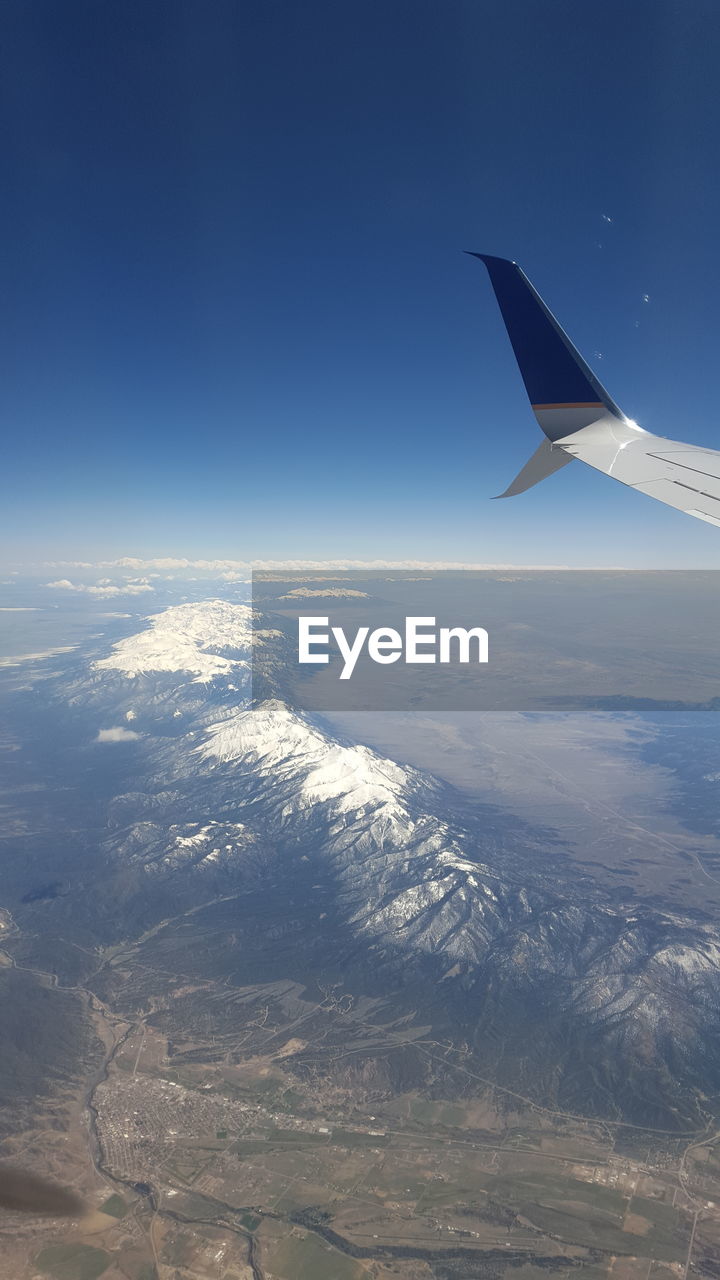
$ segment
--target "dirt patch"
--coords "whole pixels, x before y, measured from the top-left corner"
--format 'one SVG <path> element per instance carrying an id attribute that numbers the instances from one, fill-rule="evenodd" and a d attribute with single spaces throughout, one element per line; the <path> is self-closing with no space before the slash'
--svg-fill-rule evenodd
<path id="1" fill-rule="evenodd" d="M 637 1235 L 646 1236 L 650 1230 L 651 1224 L 649 1220 L 641 1215 L 628 1212 L 625 1217 L 623 1224 L 623 1231 Z"/>

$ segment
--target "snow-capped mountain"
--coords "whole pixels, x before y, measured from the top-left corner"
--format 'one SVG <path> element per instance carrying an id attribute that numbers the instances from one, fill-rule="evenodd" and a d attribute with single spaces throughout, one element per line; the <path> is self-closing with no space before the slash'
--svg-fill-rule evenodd
<path id="1" fill-rule="evenodd" d="M 248 607 L 216 600 L 166 609 L 96 662 L 75 694 L 115 723 L 129 720 L 141 737 L 142 761 L 137 789 L 114 797 L 106 855 L 140 868 L 150 882 L 163 877 L 194 876 L 198 895 L 258 868 L 307 861 L 331 878 L 336 905 L 349 938 L 376 955 L 378 964 L 424 967 L 438 982 L 451 973 L 466 1005 L 465 1016 L 487 1032 L 522 1006 L 528 1019 L 576 1034 L 604 1037 L 618 1063 L 651 1058 L 683 1075 L 683 1087 L 706 1087 L 714 1074 L 714 1048 L 720 1026 L 720 936 L 712 923 L 604 899 L 597 887 L 576 878 L 546 833 L 529 831 L 507 815 L 461 807 L 449 786 L 359 744 L 342 740 L 314 719 L 272 696 L 252 710 L 247 698 L 251 645 L 251 615 Z M 255 637 L 269 652 L 281 636 L 268 626 Z"/>
<path id="2" fill-rule="evenodd" d="M 251 610 L 247 605 L 229 603 L 221 600 L 212 600 L 199 604 L 186 604 L 175 606 L 148 618 L 146 629 L 117 643 L 108 656 L 95 662 L 96 670 L 116 672 L 131 679 L 141 674 L 168 672 L 180 679 L 189 675 L 195 683 L 206 683 L 218 677 L 247 672 L 251 645 Z"/>

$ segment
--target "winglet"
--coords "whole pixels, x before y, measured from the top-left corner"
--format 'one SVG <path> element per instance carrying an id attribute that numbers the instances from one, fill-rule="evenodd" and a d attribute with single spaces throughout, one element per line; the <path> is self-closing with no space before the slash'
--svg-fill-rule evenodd
<path id="1" fill-rule="evenodd" d="M 564 451 L 561 447 L 553 445 L 549 439 L 544 439 L 538 448 L 505 491 L 501 494 L 494 496 L 498 499 L 511 497 L 526 491 L 573 460 L 573 455 Z"/>
<path id="2" fill-rule="evenodd" d="M 487 269 L 532 407 L 541 428 L 551 441 L 555 441 L 608 414 L 624 421 L 624 415 L 598 380 L 518 265 L 510 260 L 465 250 L 483 262 Z"/>

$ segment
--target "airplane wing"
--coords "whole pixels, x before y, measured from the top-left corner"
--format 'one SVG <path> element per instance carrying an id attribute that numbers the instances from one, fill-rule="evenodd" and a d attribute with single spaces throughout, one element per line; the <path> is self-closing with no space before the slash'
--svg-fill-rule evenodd
<path id="1" fill-rule="evenodd" d="M 501 498 L 523 492 L 575 458 L 633 488 L 701 520 L 720 526 L 720 452 L 650 434 L 626 417 L 604 389 L 516 262 L 473 252 L 486 265 L 535 417 L 546 438 Z"/>

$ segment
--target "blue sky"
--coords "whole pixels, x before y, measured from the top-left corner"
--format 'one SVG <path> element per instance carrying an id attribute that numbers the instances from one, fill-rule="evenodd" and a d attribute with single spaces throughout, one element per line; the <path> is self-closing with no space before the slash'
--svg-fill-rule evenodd
<path id="1" fill-rule="evenodd" d="M 720 566 L 720 531 L 673 512 L 575 464 L 522 498 L 492 503 L 540 441 L 483 266 L 460 252 L 467 247 L 518 259 L 622 408 L 652 431 L 720 448 L 716 381 L 720 260 L 720 103 L 716 88 L 720 11 L 712 0 L 582 3 L 576 0 L 244 3 L 15 1 L 3 6 L 0 71 L 6 95 L 0 240 L 3 260 L 2 414 L 6 427 L 0 530 L 14 560 L 143 556 L 403 558 L 481 562 Z"/>

